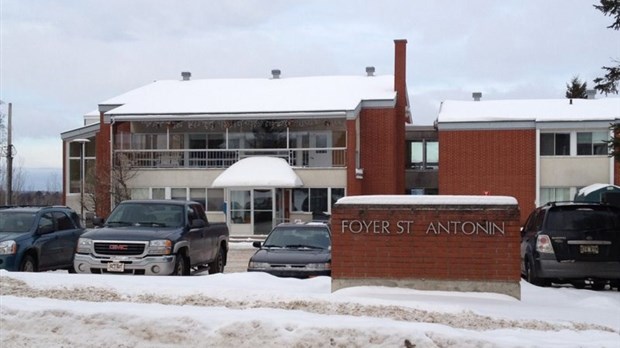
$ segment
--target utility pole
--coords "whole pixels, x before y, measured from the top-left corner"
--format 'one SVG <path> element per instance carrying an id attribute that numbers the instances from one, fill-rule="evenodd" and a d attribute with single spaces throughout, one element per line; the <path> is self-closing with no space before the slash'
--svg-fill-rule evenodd
<path id="1" fill-rule="evenodd" d="M 7 193 L 5 199 L 5 205 L 12 205 L 12 184 L 13 168 L 12 164 L 13 156 L 12 133 L 12 103 L 8 103 L 7 141 L 6 160 L 7 158 Z"/>

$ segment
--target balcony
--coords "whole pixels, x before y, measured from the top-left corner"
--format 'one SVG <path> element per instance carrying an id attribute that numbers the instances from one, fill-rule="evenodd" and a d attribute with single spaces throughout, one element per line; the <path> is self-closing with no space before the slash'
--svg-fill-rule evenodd
<path id="1" fill-rule="evenodd" d="M 271 156 L 285 159 L 291 167 L 320 168 L 341 168 L 346 167 L 346 148 L 336 147 L 338 148 L 299 148 L 277 149 L 236 149 L 226 150 L 216 149 L 212 150 L 206 149 L 156 150 L 114 150 L 115 158 L 122 156 L 130 163 L 133 168 L 151 168 L 155 169 L 186 168 L 202 168 L 206 169 L 227 168 L 239 160 L 247 157 L 258 156 Z"/>

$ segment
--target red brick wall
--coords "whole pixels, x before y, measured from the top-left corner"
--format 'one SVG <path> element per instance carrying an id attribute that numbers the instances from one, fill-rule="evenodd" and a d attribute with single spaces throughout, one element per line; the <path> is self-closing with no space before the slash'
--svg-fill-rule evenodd
<path id="1" fill-rule="evenodd" d="M 357 139 L 356 124 L 356 120 L 346 120 L 347 134 L 347 154 L 346 158 L 347 164 L 347 189 L 346 191 L 347 195 L 362 195 L 362 179 L 356 179 L 355 173 L 356 165 L 356 143 Z"/>
<path id="2" fill-rule="evenodd" d="M 530 213 L 535 208 L 536 186 L 536 132 L 533 128 L 526 130 L 477 130 L 439 131 L 439 195 L 483 195 L 487 193 L 494 195 L 503 195 L 515 197 L 518 201 L 520 207 L 522 224 Z"/>
<path id="3" fill-rule="evenodd" d="M 362 109 L 359 115 L 359 135 L 356 130 L 356 120 L 347 120 L 347 195 L 392 194 L 403 194 L 405 190 L 405 131 L 407 100 L 406 73 L 406 48 L 407 40 L 395 40 L 394 87 L 396 94 L 396 103 L 394 108 L 372 109 Z M 360 139 L 360 162 L 358 167 L 356 163 L 355 145 L 357 135 Z M 364 170 L 363 179 L 356 179 L 355 168 L 361 168 Z"/>
<path id="4" fill-rule="evenodd" d="M 405 134 L 403 118 L 395 109 L 389 109 L 363 109 L 360 114 L 361 160 L 361 166 L 364 170 L 364 175 L 361 194 L 367 195 L 374 194 L 404 194 L 404 156 L 402 152 L 405 144 L 404 138 Z"/>
<path id="5" fill-rule="evenodd" d="M 67 178 L 68 172 L 68 160 L 67 155 L 68 143 L 64 141 L 63 142 L 62 149 L 63 157 L 62 161 L 63 165 L 62 178 L 62 197 L 61 204 L 63 205 L 67 205 L 66 200 L 67 194 L 69 191 L 67 184 L 68 176 Z"/>
<path id="6" fill-rule="evenodd" d="M 100 127 L 99 131 L 96 135 L 96 171 L 97 183 L 96 188 L 95 211 L 97 216 L 102 217 L 106 217 L 110 212 L 110 194 L 109 190 L 110 176 L 110 124 L 106 124 L 104 121 L 104 116 L 101 112 L 100 119 Z"/>
<path id="7" fill-rule="evenodd" d="M 520 233 L 519 212 L 517 206 L 469 206 L 463 207 L 396 205 L 371 206 L 367 205 L 335 205 L 332 216 L 332 279 L 369 279 L 374 278 L 485 281 L 505 281 L 518 283 L 520 278 Z M 426 233 L 429 223 L 437 221 L 504 222 L 504 234 L 488 235 L 484 234 L 472 235 L 439 233 L 441 234 Z M 390 233 L 363 233 L 353 234 L 345 227 L 343 231 L 343 220 L 390 221 Z M 397 234 L 396 221 L 413 221 L 409 233 Z"/>
<path id="8" fill-rule="evenodd" d="M 620 185 L 620 162 L 616 161 L 614 161 L 614 185 Z"/>

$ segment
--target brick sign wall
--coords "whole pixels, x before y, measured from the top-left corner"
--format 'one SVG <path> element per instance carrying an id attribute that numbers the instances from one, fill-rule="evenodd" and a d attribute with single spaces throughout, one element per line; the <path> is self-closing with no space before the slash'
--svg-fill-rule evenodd
<path id="1" fill-rule="evenodd" d="M 354 196 L 340 199 L 332 211 L 332 290 L 348 286 L 373 285 L 401 286 L 422 289 L 498 292 L 520 298 L 520 232 L 518 201 L 511 197 L 468 196 Z"/>

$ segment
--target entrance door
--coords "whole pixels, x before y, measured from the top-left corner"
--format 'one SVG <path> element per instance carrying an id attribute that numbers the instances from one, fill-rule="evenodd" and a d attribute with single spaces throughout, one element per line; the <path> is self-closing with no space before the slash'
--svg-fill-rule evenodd
<path id="1" fill-rule="evenodd" d="M 273 202 L 274 190 L 270 189 L 255 189 L 253 192 L 253 214 L 254 234 L 268 234 L 271 230 L 273 226 Z"/>
<path id="2" fill-rule="evenodd" d="M 332 156 L 331 149 L 332 145 L 331 136 L 330 132 L 312 132 L 310 135 L 310 142 L 309 146 L 313 149 L 309 151 L 309 167 L 332 167 Z"/>
<path id="3" fill-rule="evenodd" d="M 274 208 L 276 213 L 278 210 L 274 206 L 275 189 L 252 189 L 248 190 L 229 190 L 229 196 L 230 200 L 228 204 L 229 213 L 228 220 L 231 230 L 231 234 L 241 235 L 248 234 L 268 234 L 274 226 Z"/>

